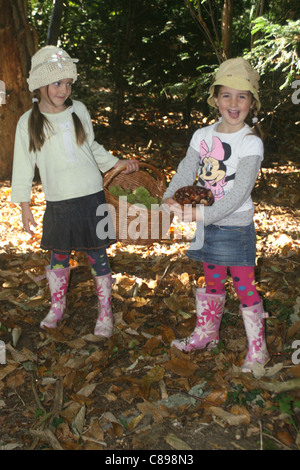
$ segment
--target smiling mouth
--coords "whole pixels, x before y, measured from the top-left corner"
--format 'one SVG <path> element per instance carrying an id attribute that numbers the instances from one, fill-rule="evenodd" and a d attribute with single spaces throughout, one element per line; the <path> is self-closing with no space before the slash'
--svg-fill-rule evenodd
<path id="1" fill-rule="evenodd" d="M 233 119 L 237 119 L 239 117 L 240 113 L 239 111 L 228 111 L 229 116 Z"/>

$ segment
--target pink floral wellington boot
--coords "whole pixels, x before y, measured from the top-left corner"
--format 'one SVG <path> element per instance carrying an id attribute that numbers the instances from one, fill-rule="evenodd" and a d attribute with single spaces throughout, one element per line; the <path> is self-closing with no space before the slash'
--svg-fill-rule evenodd
<path id="1" fill-rule="evenodd" d="M 48 328 L 56 328 L 58 323 L 62 318 L 66 305 L 66 294 L 69 282 L 70 272 L 70 267 L 66 268 L 50 269 L 48 266 L 46 269 L 46 275 L 49 285 L 51 296 L 51 307 L 49 312 L 42 322 L 40 324 L 41 328 L 47 327 Z"/>
<path id="2" fill-rule="evenodd" d="M 264 309 L 262 303 L 249 307 L 243 308 L 241 307 L 242 316 L 246 332 L 248 345 L 248 349 L 246 357 L 242 366 L 242 372 L 251 372 L 254 363 L 256 362 L 264 364 L 269 360 L 269 354 L 267 348 L 265 337 L 264 319 L 268 317 L 268 313 L 264 312 Z"/>
<path id="3" fill-rule="evenodd" d="M 196 326 L 192 334 L 187 338 L 180 340 L 173 340 L 171 345 L 183 351 L 190 351 L 196 349 L 205 349 L 203 348 L 211 349 L 215 347 L 219 341 L 219 329 L 224 309 L 226 295 L 209 294 L 205 293 L 205 289 L 196 288 Z"/>
<path id="4" fill-rule="evenodd" d="M 97 321 L 95 326 L 94 335 L 99 336 L 103 336 L 108 338 L 113 335 L 113 316 L 111 306 L 112 275 L 110 274 L 103 276 L 94 276 L 94 283 L 98 298 L 98 316 Z"/>

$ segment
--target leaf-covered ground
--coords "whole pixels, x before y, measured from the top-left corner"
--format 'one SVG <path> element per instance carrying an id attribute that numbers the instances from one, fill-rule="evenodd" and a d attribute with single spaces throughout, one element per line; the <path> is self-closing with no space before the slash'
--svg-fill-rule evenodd
<path id="1" fill-rule="evenodd" d="M 274 155 L 268 154 L 267 163 L 254 191 L 258 244 L 257 283 L 270 317 L 267 321 L 267 338 L 271 359 L 265 368 L 257 368 L 254 375 L 241 373 L 239 368 L 246 353 L 246 342 L 243 324 L 238 312 L 238 302 L 228 277 L 226 307 L 221 326 L 221 343 L 212 351 L 197 351 L 187 354 L 169 347 L 173 338 L 186 336 L 193 330 L 195 319 L 194 289 L 204 283 L 202 268 L 185 257 L 186 243 L 175 239 L 145 247 L 116 244 L 109 251 L 114 280 L 112 304 L 115 318 L 115 334 L 110 340 L 100 340 L 92 335 L 97 312 L 97 301 L 89 268 L 83 253 L 74 253 L 67 311 L 58 330 L 42 331 L 38 325 L 49 309 L 50 297 L 44 274 L 49 255 L 39 249 L 44 198 L 40 185 L 36 183 L 33 188 L 32 205 L 39 226 L 33 239 L 21 230 L 19 208 L 10 203 L 10 182 L 1 182 L 0 303 L 0 340 L 6 344 L 6 363 L 0 366 L 0 449 L 133 450 L 213 450 L 300 449 L 300 319 L 299 166 L 296 159 L 295 143 L 290 142 L 289 158 L 280 160 L 280 151 Z M 156 165 L 168 180 L 185 152 L 188 132 L 180 125 L 176 131 L 174 115 L 143 116 L 148 129 L 131 129 L 116 140 L 106 137 L 105 146 L 117 155 L 138 158 Z M 100 141 L 105 130 L 100 125 L 98 132 Z"/>

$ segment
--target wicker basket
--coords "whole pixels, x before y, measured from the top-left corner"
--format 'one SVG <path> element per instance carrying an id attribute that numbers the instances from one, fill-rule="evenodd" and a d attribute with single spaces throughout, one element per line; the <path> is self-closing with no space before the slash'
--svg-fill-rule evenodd
<path id="1" fill-rule="evenodd" d="M 111 206 L 111 214 L 116 232 L 117 240 L 124 244 L 149 245 L 160 240 L 169 238 L 168 231 L 172 221 L 172 216 L 161 209 L 153 210 L 149 210 L 127 202 L 126 198 L 113 196 L 109 190 L 110 186 L 115 185 L 119 185 L 125 190 L 129 189 L 132 191 L 141 186 L 147 189 L 152 196 L 161 199 L 166 189 L 166 185 L 163 177 L 159 171 L 151 165 L 144 163 L 139 163 L 140 168 L 138 171 L 128 174 L 122 174 L 123 169 L 121 168 L 111 170 L 105 174 L 103 184 L 107 204 Z"/>

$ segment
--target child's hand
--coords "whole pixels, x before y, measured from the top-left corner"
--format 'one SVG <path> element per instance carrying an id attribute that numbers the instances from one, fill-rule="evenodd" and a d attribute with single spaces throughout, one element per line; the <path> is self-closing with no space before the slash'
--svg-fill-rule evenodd
<path id="1" fill-rule="evenodd" d="M 36 228 L 37 224 L 34 219 L 33 215 L 31 211 L 29 203 L 21 203 L 22 215 L 22 220 L 23 226 L 26 232 L 28 232 L 30 235 L 34 235 L 34 233 L 31 229 L 30 227 L 32 226 Z"/>
<path id="2" fill-rule="evenodd" d="M 114 166 L 114 168 L 123 167 L 124 167 L 124 170 L 120 173 L 127 174 L 140 170 L 139 169 L 139 162 L 136 160 L 119 160 Z"/>
<path id="3" fill-rule="evenodd" d="M 186 205 L 182 206 L 175 201 L 175 200 L 171 198 L 167 198 L 162 201 L 162 204 L 166 205 L 169 211 L 174 213 L 175 216 L 181 221 L 188 223 L 199 221 L 203 220 L 201 205 L 197 205 L 195 208 L 190 205 Z"/>
<path id="4" fill-rule="evenodd" d="M 169 212 L 174 212 L 174 214 L 177 210 L 178 212 L 182 210 L 181 206 L 172 198 L 167 198 L 163 200 L 162 201 L 162 206 L 164 206 L 166 211 Z"/>

